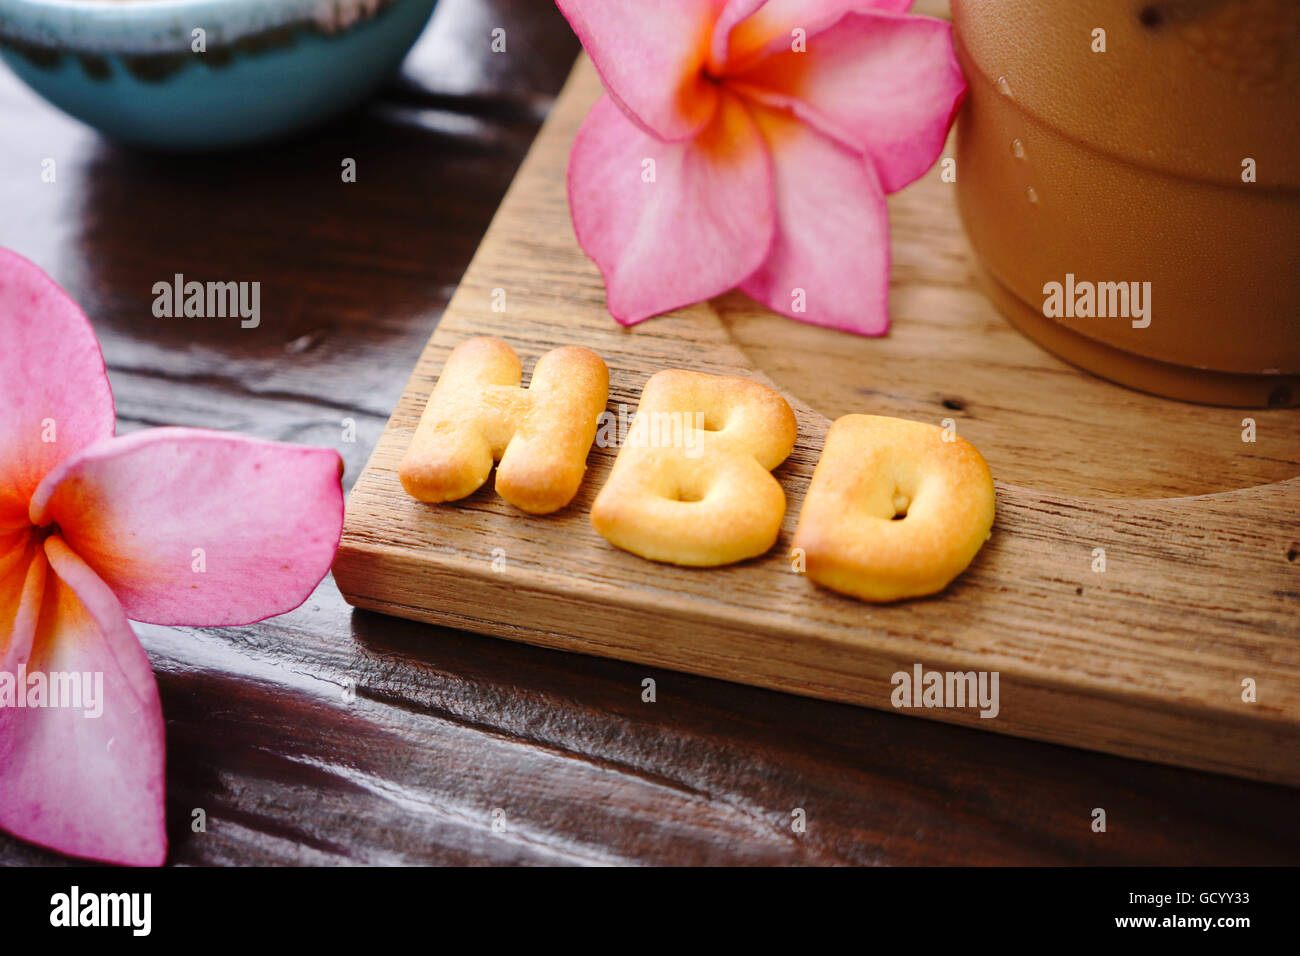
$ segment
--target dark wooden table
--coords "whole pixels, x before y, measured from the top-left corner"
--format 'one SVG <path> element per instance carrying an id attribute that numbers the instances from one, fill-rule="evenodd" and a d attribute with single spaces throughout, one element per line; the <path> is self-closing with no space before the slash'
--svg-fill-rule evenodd
<path id="1" fill-rule="evenodd" d="M 1300 826 L 1294 790 L 1156 766 L 619 663 L 557 653 L 351 610 L 328 578 L 300 610 L 253 627 L 205 630 L 136 626 L 158 674 L 168 731 L 168 818 L 174 864 L 535 863 L 765 864 L 770 863 L 1300 863 Z M 407 63 L 405 76 L 356 114 L 289 145 L 233 155 L 182 159 L 143 155 L 116 147 L 41 102 L 7 73 L 0 74 L 0 242 L 39 262 L 84 306 L 103 342 L 123 431 L 177 423 L 337 447 L 355 479 L 578 48 L 563 20 L 542 0 L 442 0 L 433 22 Z M 173 275 L 262 281 L 262 324 L 253 331 L 219 320 L 153 318 L 151 285 Z M 0 863 L 56 864 L 63 858 L 0 835 Z M 508 27 L 509 54 L 492 54 L 488 36 L 495 25 Z M 640 682 L 649 675 L 658 681 L 658 702 L 642 703 Z M 340 183 L 340 161 L 358 162 L 358 183 Z M 41 161 L 57 159 L 57 183 L 41 183 Z M 1107 810 L 1107 832 L 1090 829 L 1095 807 Z M 206 812 L 207 832 L 190 831 L 196 808 Z M 790 826 L 798 808 L 806 811 L 806 833 Z"/>

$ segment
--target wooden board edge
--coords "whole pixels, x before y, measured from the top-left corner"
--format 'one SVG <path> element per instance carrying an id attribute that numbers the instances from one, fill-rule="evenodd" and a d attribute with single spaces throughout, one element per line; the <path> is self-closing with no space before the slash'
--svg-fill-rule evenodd
<path id="1" fill-rule="evenodd" d="M 668 606 L 656 611 L 555 592 L 506 573 L 469 572 L 462 566 L 406 560 L 400 553 L 349 546 L 340 550 L 334 576 L 347 602 L 358 608 L 543 647 L 626 661 L 821 699 L 892 712 L 890 675 L 918 663 L 877 648 L 839 648 L 833 680 L 828 681 L 824 654 L 815 665 L 805 664 L 799 653 L 805 642 L 801 636 L 734 626 L 717 619 L 701 624 L 699 618 Z M 903 715 L 1158 763 L 1300 787 L 1300 725 L 1255 711 L 1246 716 L 1203 707 L 1171 707 L 1165 700 L 1109 694 L 1072 685 L 1064 688 L 1031 673 L 1012 670 L 999 674 L 1002 711 L 996 719 L 980 718 L 974 710 L 910 708 Z M 408 587 L 418 581 L 420 599 L 441 605 L 437 611 L 375 598 L 370 594 L 398 592 L 397 581 Z M 938 647 L 922 664 L 928 670 L 969 670 L 968 661 L 954 660 Z M 503 619 L 502 609 L 527 601 L 534 618 L 527 628 Z M 1075 714 L 1074 727 L 1066 731 L 1053 718 L 1067 697 Z M 660 634 L 659 645 L 620 641 L 620 634 Z"/>

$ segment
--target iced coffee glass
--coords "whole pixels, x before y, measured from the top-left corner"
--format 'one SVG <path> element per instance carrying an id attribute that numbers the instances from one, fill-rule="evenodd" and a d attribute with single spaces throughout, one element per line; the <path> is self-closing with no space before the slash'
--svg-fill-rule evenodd
<path id="1" fill-rule="evenodd" d="M 1300 405 L 1300 0 L 952 0 L 957 52 L 971 89 L 958 121 L 957 181 L 960 211 L 990 297 L 1016 326 L 1052 352 L 1103 377 L 1146 391 L 1190 401 L 1247 406 Z"/>

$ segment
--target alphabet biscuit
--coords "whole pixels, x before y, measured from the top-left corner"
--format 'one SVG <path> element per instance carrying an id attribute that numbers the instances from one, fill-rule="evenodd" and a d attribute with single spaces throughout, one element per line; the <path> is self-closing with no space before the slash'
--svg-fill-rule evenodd
<path id="1" fill-rule="evenodd" d="M 776 542 L 785 509 L 785 493 L 771 473 L 792 452 L 798 425 L 789 404 L 772 389 L 745 379 L 714 376 L 682 370 L 657 372 L 645 385 L 638 411 L 609 477 L 591 509 L 594 529 L 615 546 L 650 560 L 699 567 L 723 565 L 763 554 Z"/>
<path id="2" fill-rule="evenodd" d="M 966 568 L 990 535 L 995 509 L 994 484 L 986 461 L 971 444 L 932 425 L 879 416 L 847 415 L 833 422 L 805 500 L 792 547 L 803 550 L 808 578 L 825 587 L 869 602 L 888 602 L 939 592 Z"/>
<path id="3" fill-rule="evenodd" d="M 608 370 L 603 360 L 587 348 L 560 347 L 540 357 L 527 390 L 521 387 L 522 365 L 512 348 L 500 339 L 481 337 L 465 341 L 452 352 L 429 399 L 398 473 L 406 493 L 425 502 L 446 502 L 469 496 L 485 482 L 495 461 L 499 461 L 495 486 L 501 497 L 527 513 L 546 514 L 562 508 L 574 497 L 584 474 L 587 456 L 608 398 Z"/>

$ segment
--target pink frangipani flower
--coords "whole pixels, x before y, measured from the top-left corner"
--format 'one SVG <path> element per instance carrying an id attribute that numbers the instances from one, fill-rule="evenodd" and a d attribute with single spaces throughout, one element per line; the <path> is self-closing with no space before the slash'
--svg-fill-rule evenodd
<path id="1" fill-rule="evenodd" d="M 113 399 L 97 337 L 77 305 L 32 262 L 0 248 L 0 827 L 25 840 L 76 856 L 127 864 L 159 865 L 164 859 L 164 728 L 156 681 L 127 618 L 157 624 L 210 626 L 248 623 L 291 610 L 303 602 L 328 571 L 338 544 L 342 520 L 341 460 L 336 451 L 268 442 L 207 430 L 163 428 L 116 437 Z M 57 706 L 56 684 L 75 675 L 96 681 L 98 716 L 85 707 Z"/>
<path id="2" fill-rule="evenodd" d="M 920 177 L 937 159 L 965 88 L 947 23 L 904 13 L 912 0 L 557 0 L 603 79 L 606 92 L 591 111 L 574 142 L 568 170 L 569 201 L 578 242 L 604 274 L 609 312 L 625 325 L 739 288 L 778 313 L 812 323 L 875 336 L 888 330 L 889 242 L 885 196 Z"/>

